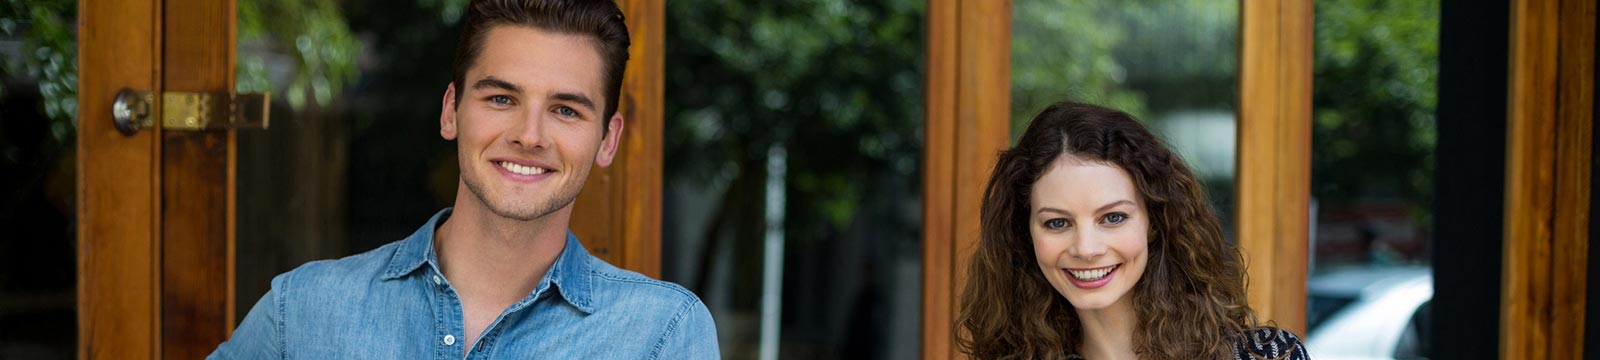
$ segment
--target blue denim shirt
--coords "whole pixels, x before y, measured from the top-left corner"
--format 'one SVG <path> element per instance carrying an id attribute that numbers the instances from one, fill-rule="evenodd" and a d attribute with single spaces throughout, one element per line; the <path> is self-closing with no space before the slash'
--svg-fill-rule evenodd
<path id="1" fill-rule="evenodd" d="M 461 301 L 449 281 L 442 276 L 432 242 L 435 226 L 450 215 L 450 209 L 444 209 L 408 238 L 344 259 L 311 262 L 272 279 L 272 289 L 260 299 L 227 341 L 208 358 L 234 359 L 462 359 L 465 344 Z M 718 359 L 717 335 L 709 311 L 694 294 L 679 286 L 615 267 L 590 255 L 570 232 L 564 250 L 531 294 L 502 312 L 485 331 L 466 359 Z"/>

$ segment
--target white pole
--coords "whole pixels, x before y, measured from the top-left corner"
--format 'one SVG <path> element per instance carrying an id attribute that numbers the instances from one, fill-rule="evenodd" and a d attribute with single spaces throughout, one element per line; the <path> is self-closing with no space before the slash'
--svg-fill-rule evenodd
<path id="1" fill-rule="evenodd" d="M 784 234 L 785 182 L 787 162 L 785 148 L 780 144 L 775 143 L 769 150 L 767 173 L 765 205 L 765 218 L 767 226 L 765 232 L 759 354 L 760 360 L 777 360 L 781 320 L 782 278 L 785 239 Z"/>

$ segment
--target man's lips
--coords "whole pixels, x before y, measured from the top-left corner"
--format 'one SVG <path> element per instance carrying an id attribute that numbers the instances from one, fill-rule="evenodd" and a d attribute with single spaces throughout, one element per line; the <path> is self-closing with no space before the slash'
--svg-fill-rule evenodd
<path id="1" fill-rule="evenodd" d="M 517 180 L 528 181 L 534 181 L 556 172 L 552 167 L 528 160 L 500 158 L 490 160 L 499 172 Z"/>

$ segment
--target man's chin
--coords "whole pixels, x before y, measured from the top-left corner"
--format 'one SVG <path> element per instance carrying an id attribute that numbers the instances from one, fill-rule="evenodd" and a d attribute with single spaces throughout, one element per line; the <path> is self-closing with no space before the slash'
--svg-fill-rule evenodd
<path id="1" fill-rule="evenodd" d="M 494 204 L 489 204 L 488 209 L 494 214 L 499 217 L 519 221 L 531 221 L 543 218 L 561 208 L 561 206 L 554 206 L 546 205 L 542 206 L 536 205 L 502 206 L 497 206 Z"/>
<path id="2" fill-rule="evenodd" d="M 479 186 L 474 181 L 463 181 L 467 189 L 481 205 L 496 216 L 507 219 L 521 221 L 529 221 L 538 220 L 569 206 L 576 200 L 578 192 L 574 191 L 570 194 L 548 194 L 554 196 L 542 197 L 537 199 L 519 198 L 503 195 L 508 192 L 516 193 L 507 189 L 486 189 Z M 519 194 L 526 196 L 535 194 Z"/>

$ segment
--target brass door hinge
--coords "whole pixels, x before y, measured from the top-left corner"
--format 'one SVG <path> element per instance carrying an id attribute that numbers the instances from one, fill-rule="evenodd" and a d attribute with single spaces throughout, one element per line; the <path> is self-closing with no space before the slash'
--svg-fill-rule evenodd
<path id="1" fill-rule="evenodd" d="M 163 130 L 188 131 L 199 131 L 219 129 L 268 129 L 270 95 L 266 93 L 256 94 L 178 92 L 164 92 L 160 94 L 161 113 L 159 117 Z M 154 126 L 154 119 L 150 115 L 156 96 L 153 92 L 122 89 L 116 96 L 112 105 L 113 119 L 117 128 L 126 135 L 133 135 L 141 129 Z"/>

